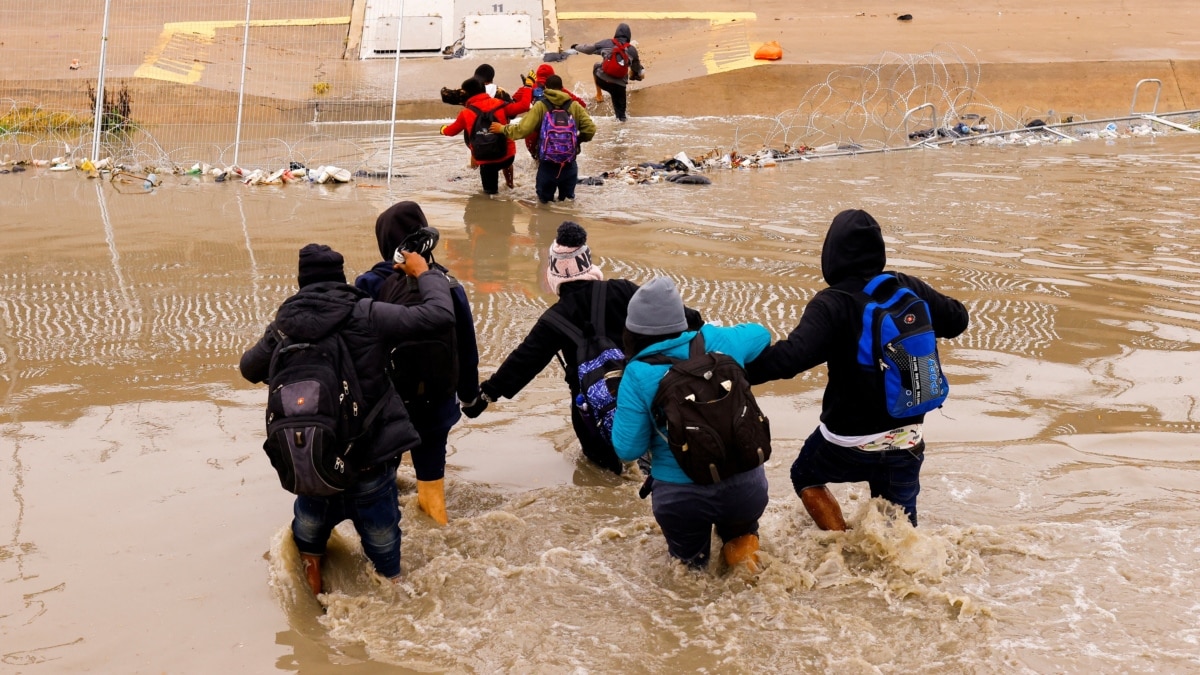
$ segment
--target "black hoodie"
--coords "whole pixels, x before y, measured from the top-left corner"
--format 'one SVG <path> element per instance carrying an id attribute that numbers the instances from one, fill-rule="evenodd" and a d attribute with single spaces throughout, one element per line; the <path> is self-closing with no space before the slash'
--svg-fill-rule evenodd
<path id="1" fill-rule="evenodd" d="M 386 344 L 407 334 L 440 330 L 453 324 L 454 316 L 447 278 L 442 273 L 432 270 L 422 274 L 418 279 L 424 303 L 418 306 L 403 306 L 371 301 L 362 290 L 341 282 L 325 281 L 307 285 L 281 305 L 263 337 L 242 356 L 239 366 L 244 378 L 253 383 L 266 382 L 279 330 L 295 340 L 316 340 L 328 334 L 331 329 L 350 317 L 340 331 L 355 365 L 367 409 L 371 409 L 383 397 L 389 398 L 367 439 L 371 452 L 367 466 L 394 459 L 420 442 L 401 399 L 396 394 L 384 370 L 387 357 Z"/>
<path id="2" fill-rule="evenodd" d="M 805 308 L 799 323 L 786 339 L 769 347 L 746 367 L 752 384 L 789 378 L 823 363 L 828 365 L 828 381 L 823 398 L 821 420 L 833 433 L 844 436 L 868 435 L 923 421 L 923 416 L 900 420 L 888 414 L 874 373 L 864 371 L 857 363 L 857 344 L 862 325 L 858 304 L 851 292 L 861 290 L 870 279 L 883 271 L 886 264 L 886 251 L 880 227 L 871 215 L 861 210 L 847 210 L 838 214 L 832 221 L 823 246 L 821 260 L 823 276 L 830 287 L 819 291 Z M 897 279 L 929 304 L 934 332 L 940 338 L 953 338 L 964 332 L 970 320 L 961 302 L 940 293 L 918 278 L 891 271 Z"/>

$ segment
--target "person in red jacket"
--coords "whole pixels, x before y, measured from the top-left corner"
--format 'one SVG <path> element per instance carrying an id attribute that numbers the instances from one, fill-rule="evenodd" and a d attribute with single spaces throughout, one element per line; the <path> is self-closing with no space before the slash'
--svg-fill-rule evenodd
<path id="1" fill-rule="evenodd" d="M 502 170 L 512 166 L 515 155 L 515 144 L 510 140 L 505 140 L 505 150 L 503 156 L 498 159 L 479 159 L 474 136 L 474 131 L 477 115 L 475 110 L 493 114 L 495 121 L 507 124 L 508 118 L 504 111 L 505 106 L 504 102 L 487 94 L 481 81 L 472 77 L 462 83 L 462 88 L 467 97 L 464 108 L 453 122 L 441 127 L 441 133 L 446 136 L 454 136 L 463 133 L 472 152 L 472 164 L 478 166 L 483 189 L 486 194 L 498 194 L 499 176 Z"/>

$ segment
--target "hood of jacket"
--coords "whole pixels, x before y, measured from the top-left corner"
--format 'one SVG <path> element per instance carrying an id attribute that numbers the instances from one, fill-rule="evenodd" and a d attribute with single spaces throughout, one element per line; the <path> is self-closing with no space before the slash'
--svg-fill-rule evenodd
<path id="1" fill-rule="evenodd" d="M 616 29 L 613 40 L 628 43 L 631 41 L 631 30 L 628 24 L 624 23 L 620 23 Z"/>
<path id="2" fill-rule="evenodd" d="M 290 338 L 297 341 L 313 341 L 326 336 L 347 318 L 359 300 L 370 296 L 364 292 L 348 284 L 337 282 L 320 282 L 306 286 L 303 290 L 287 299 L 279 308 L 275 317 L 275 327 Z"/>
<path id="3" fill-rule="evenodd" d="M 870 214 L 862 210 L 845 210 L 835 216 L 824 241 L 821 258 L 821 266 L 824 279 L 831 286 L 848 279 L 869 279 L 882 272 L 886 264 L 886 254 L 884 242 L 879 224 Z"/>
<path id="4" fill-rule="evenodd" d="M 421 208 L 417 203 L 410 201 L 402 201 L 393 205 L 380 214 L 377 218 L 375 229 L 377 241 L 382 258 L 387 261 L 391 261 L 397 248 L 406 237 L 416 231 L 428 226 L 428 222 Z"/>
<path id="5" fill-rule="evenodd" d="M 546 89 L 543 92 L 544 97 L 551 103 L 556 106 L 561 106 L 573 100 L 569 94 L 560 90 Z"/>

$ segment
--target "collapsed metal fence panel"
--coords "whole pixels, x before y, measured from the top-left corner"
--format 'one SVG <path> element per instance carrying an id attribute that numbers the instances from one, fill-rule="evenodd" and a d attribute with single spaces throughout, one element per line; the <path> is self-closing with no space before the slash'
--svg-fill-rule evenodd
<path id="1" fill-rule="evenodd" d="M 280 163 L 316 161 L 390 169 L 388 136 L 394 113 L 392 102 L 401 56 L 359 62 L 352 50 L 352 0 L 210 0 L 204 3 L 148 3 L 141 0 L 60 0 L 45 4 L 0 3 L 0 38 L 7 57 L 0 66 L 0 150 L 14 159 L 70 159 L 109 157 L 139 165 L 176 167 L 200 161 L 216 165 L 275 166 Z"/>

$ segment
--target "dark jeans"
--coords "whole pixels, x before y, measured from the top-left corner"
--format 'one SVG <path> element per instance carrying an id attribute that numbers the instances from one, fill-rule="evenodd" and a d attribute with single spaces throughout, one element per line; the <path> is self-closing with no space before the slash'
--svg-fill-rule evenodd
<path id="1" fill-rule="evenodd" d="M 627 94 L 627 90 L 626 86 L 612 83 L 594 77 L 594 81 L 597 87 L 609 94 L 611 98 L 615 116 L 620 121 L 626 121 Z"/>
<path id="2" fill-rule="evenodd" d="M 433 481 L 444 478 L 447 449 L 448 432 L 461 417 L 457 398 L 452 395 L 446 400 L 439 403 L 405 402 L 411 420 L 421 439 L 421 443 L 409 452 L 417 480 L 424 481 Z"/>
<path id="3" fill-rule="evenodd" d="M 706 486 L 655 481 L 651 498 L 653 513 L 666 539 L 670 555 L 696 568 L 702 568 L 707 565 L 710 553 L 712 528 L 716 527 L 718 537 L 725 542 L 747 534 L 758 534 L 758 521 L 768 504 L 768 486 L 764 468 L 760 467 L 732 476 L 718 483 Z"/>
<path id="4" fill-rule="evenodd" d="M 400 549 L 401 535 L 395 462 L 389 462 L 382 471 L 338 495 L 323 498 L 298 496 L 294 505 L 293 536 L 300 553 L 323 556 L 334 526 L 350 518 L 359 534 L 364 551 L 381 575 L 390 578 L 400 575 Z"/>
<path id="5" fill-rule="evenodd" d="M 829 443 L 817 428 L 808 438 L 791 468 L 791 478 L 796 494 L 809 487 L 821 486 L 827 483 L 868 482 L 872 497 L 882 497 L 904 508 L 912 525 L 917 526 L 917 497 L 920 490 L 919 475 L 924 457 L 924 441 L 913 448 L 868 452 Z"/>
<path id="6" fill-rule="evenodd" d="M 507 159 L 493 163 L 479 164 L 478 168 L 483 189 L 486 194 L 497 194 L 499 186 L 499 177 L 501 170 L 513 166 L 514 156 Z"/>
<path id="7" fill-rule="evenodd" d="M 536 190 L 538 198 L 542 203 L 554 202 L 556 190 L 558 194 L 558 200 L 574 199 L 578 173 L 578 165 L 576 161 L 560 164 L 553 162 L 539 161 L 536 177 Z"/>

